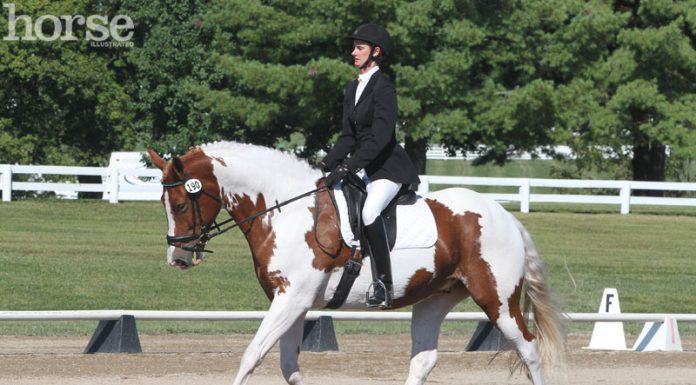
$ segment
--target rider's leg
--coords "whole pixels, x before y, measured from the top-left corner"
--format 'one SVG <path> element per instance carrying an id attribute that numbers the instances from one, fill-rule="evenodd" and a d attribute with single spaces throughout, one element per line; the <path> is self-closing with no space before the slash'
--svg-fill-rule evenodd
<path id="1" fill-rule="evenodd" d="M 373 264 L 373 280 L 382 282 L 375 285 L 374 296 L 368 299 L 368 306 L 390 307 L 393 291 L 389 245 L 384 222 L 380 214 L 397 194 L 402 185 L 385 179 L 378 179 L 367 184 L 367 197 L 363 208 L 362 215 L 365 232 Z"/>

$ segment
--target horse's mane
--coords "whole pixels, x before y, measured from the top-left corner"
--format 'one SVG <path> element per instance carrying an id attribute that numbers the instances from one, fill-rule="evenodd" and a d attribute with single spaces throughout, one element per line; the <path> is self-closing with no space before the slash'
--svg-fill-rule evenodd
<path id="1" fill-rule="evenodd" d="M 297 193 L 297 188 L 301 189 L 311 187 L 321 175 L 304 160 L 299 158 L 293 154 L 267 147 L 236 142 L 221 141 L 205 144 L 198 147 L 207 155 L 222 160 L 235 175 L 239 179 L 251 180 L 262 191 L 272 190 L 281 195 Z"/>
<path id="2" fill-rule="evenodd" d="M 199 148 L 208 154 L 216 153 L 220 156 L 249 159 L 253 159 L 259 166 L 263 164 L 271 167 L 276 166 L 281 166 L 283 171 L 288 171 L 288 168 L 294 171 L 304 174 L 311 170 L 311 166 L 304 160 L 299 158 L 293 154 L 285 152 L 272 148 L 251 144 L 228 141 L 219 141 L 201 145 Z"/>

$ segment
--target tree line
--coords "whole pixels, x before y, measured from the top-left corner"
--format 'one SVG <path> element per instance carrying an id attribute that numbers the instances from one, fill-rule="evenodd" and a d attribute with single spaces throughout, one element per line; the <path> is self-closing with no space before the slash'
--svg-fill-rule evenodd
<path id="1" fill-rule="evenodd" d="M 327 150 L 338 132 L 344 85 L 357 74 L 350 61 L 351 41 L 346 38 L 357 25 L 370 21 L 387 26 L 396 45 L 387 70 L 396 80 L 400 109 L 398 133 L 418 167 L 424 172 L 426 145 L 441 144 L 451 151 L 476 151 L 479 163 L 504 163 L 510 156 L 523 152 L 565 157 L 554 152 L 557 145 L 569 146 L 573 153 L 558 176 L 581 177 L 599 169 L 615 177 L 639 180 L 692 180 L 691 163 L 696 151 L 696 0 L 421 0 L 417 1 L 249 0 L 14 0 L 14 18 L 25 14 L 35 23 L 43 15 L 127 15 L 133 22 L 127 46 L 96 46 L 85 37 L 91 30 L 75 23 L 71 31 L 77 39 L 44 41 L 7 40 L 0 41 L 0 163 L 103 165 L 112 151 L 153 147 L 163 152 L 182 153 L 191 145 L 218 140 L 233 140 L 294 149 L 301 156 L 311 158 L 320 150 Z M 6 37 L 11 26 L 8 3 L 3 3 L 0 34 Z M 48 37 L 59 26 L 45 20 L 39 27 Z M 25 32 L 22 20 L 14 24 L 18 34 Z"/>

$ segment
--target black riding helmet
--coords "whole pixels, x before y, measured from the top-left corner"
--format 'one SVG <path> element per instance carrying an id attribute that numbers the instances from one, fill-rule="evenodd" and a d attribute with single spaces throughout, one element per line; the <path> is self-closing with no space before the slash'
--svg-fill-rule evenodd
<path id="1" fill-rule="evenodd" d="M 359 40 L 364 41 L 371 44 L 372 46 L 369 59 L 366 61 L 365 66 L 372 60 L 376 60 L 378 63 L 382 61 L 384 57 L 388 56 L 392 49 L 391 37 L 385 28 L 377 24 L 370 23 L 359 25 L 348 38 L 354 41 Z M 381 47 L 381 57 L 373 58 L 374 49 L 375 45 Z"/>

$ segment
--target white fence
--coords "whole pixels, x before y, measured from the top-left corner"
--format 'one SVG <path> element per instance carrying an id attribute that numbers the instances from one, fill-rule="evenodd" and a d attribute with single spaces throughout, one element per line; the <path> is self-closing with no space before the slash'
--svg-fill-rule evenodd
<path id="1" fill-rule="evenodd" d="M 528 213 L 532 203 L 606 204 L 619 206 L 621 214 L 629 214 L 631 205 L 696 206 L 696 198 L 660 197 L 632 196 L 634 190 L 648 190 L 674 192 L 696 192 L 696 183 L 623 181 L 617 180 L 592 180 L 476 177 L 436 176 L 423 175 L 418 193 L 427 193 L 432 185 L 457 185 L 473 187 L 478 186 L 491 186 L 516 189 L 515 193 L 488 193 L 484 194 L 498 201 L 519 202 L 521 212 Z M 159 200 L 161 193 L 161 186 L 159 180 L 161 173 L 159 169 L 107 167 L 105 168 L 93 167 L 43 166 L 0 165 L 0 189 L 3 201 L 7 202 L 11 201 L 12 191 L 22 191 L 53 192 L 60 195 L 69 196 L 78 192 L 103 192 L 103 198 L 113 203 L 126 200 Z M 101 176 L 101 183 L 68 183 L 46 182 L 42 180 L 44 175 L 60 175 L 69 176 L 86 175 Z M 613 190 L 613 195 L 602 195 L 576 192 L 592 189 Z M 29 175 L 33 182 L 13 181 L 13 176 L 18 174 Z M 536 188 L 562 190 L 568 193 L 545 193 L 532 191 Z"/>
<path id="2" fill-rule="evenodd" d="M 70 197 L 79 192 L 92 192 L 103 193 L 103 198 L 113 203 L 125 200 L 160 200 L 162 186 L 159 182 L 162 174 L 159 169 L 106 167 L 41 166 L 9 165 L 0 165 L 0 189 L 3 201 L 7 202 L 11 201 L 12 191 L 52 192 L 58 195 Z M 47 182 L 43 180 L 45 175 L 82 176 L 101 176 L 101 183 Z M 13 181 L 13 176 L 19 174 L 29 175 L 31 181 Z"/>
<path id="3" fill-rule="evenodd" d="M 162 321 L 245 321 L 261 320 L 266 316 L 266 311 L 164 311 L 142 310 L 81 310 L 77 311 L 0 311 L 0 321 L 53 321 L 100 320 L 116 320 L 125 315 L 130 315 L 139 320 Z M 564 313 L 563 318 L 572 322 L 600 322 L 609 321 L 632 322 L 662 322 L 667 316 L 679 322 L 696 322 L 696 314 L 634 313 Z M 327 311 L 309 311 L 306 318 L 313 321 L 321 316 L 331 316 L 334 320 L 347 321 L 407 321 L 411 319 L 411 312 Z M 446 316 L 445 321 L 489 321 L 484 312 L 451 312 Z"/>
<path id="4" fill-rule="evenodd" d="M 457 177 L 451 176 L 421 176 L 422 183 L 419 187 L 419 194 L 428 193 L 430 184 L 452 185 L 513 187 L 518 189 L 516 193 L 485 193 L 496 201 L 520 202 L 520 212 L 529 213 L 531 203 L 566 203 L 619 205 L 621 214 L 629 214 L 631 205 L 686 206 L 696 206 L 696 198 L 654 197 L 632 196 L 634 190 L 672 191 L 689 192 L 696 191 L 696 183 L 666 182 L 651 182 L 620 180 L 587 180 L 563 179 L 509 178 Z M 544 188 L 580 190 L 585 189 L 593 189 L 616 190 L 615 195 L 596 195 L 569 193 L 563 194 L 553 193 L 533 193 L 531 188 Z"/>

